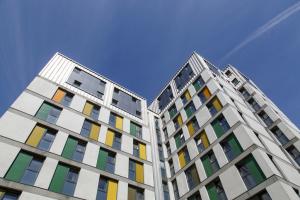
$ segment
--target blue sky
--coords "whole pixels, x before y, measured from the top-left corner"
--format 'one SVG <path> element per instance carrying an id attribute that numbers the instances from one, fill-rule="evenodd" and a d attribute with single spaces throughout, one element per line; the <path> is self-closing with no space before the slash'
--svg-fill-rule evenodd
<path id="1" fill-rule="evenodd" d="M 54 53 L 58 51 L 117 82 L 147 98 L 149 102 L 155 97 L 181 64 L 195 51 L 208 59 L 217 66 L 222 68 L 229 63 L 235 66 L 254 81 L 296 124 L 300 126 L 300 93 L 298 87 L 300 83 L 300 57 L 300 10 L 289 11 L 299 1 L 293 0 L 230 0 L 125 0 L 92 0 L 88 1 L 76 0 L 42 0 L 0 0 L 0 90 L 0 116 L 8 108 L 21 92 L 37 74 Z M 285 11 L 289 12 L 285 16 L 281 16 Z M 245 45 L 239 46 L 249 40 Z"/>

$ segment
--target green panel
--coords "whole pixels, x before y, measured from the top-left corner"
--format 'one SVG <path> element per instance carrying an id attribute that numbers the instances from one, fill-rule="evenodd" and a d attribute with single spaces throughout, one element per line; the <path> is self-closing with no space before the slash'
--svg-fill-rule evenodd
<path id="1" fill-rule="evenodd" d="M 107 159 L 108 155 L 108 152 L 101 149 L 100 149 L 97 162 L 97 166 L 96 167 L 101 170 L 105 170 L 106 168 Z"/>
<path id="2" fill-rule="evenodd" d="M 185 110 L 188 118 L 193 114 L 191 109 L 190 108 L 190 107 L 186 109 Z"/>
<path id="3" fill-rule="evenodd" d="M 229 136 L 228 144 L 229 142 L 229 144 L 232 148 L 235 155 L 236 156 L 240 154 L 243 150 L 240 145 L 236 137 L 233 135 L 233 134 Z"/>
<path id="4" fill-rule="evenodd" d="M 6 175 L 5 178 L 12 181 L 19 182 L 23 175 L 26 169 L 30 163 L 33 157 L 33 156 L 27 154 L 20 152 L 22 153 L 19 153 L 9 170 Z"/>
<path id="5" fill-rule="evenodd" d="M 179 148 L 181 145 L 180 136 L 178 135 L 175 136 L 176 147 Z"/>
<path id="6" fill-rule="evenodd" d="M 257 184 L 258 184 L 265 180 L 265 176 L 261 170 L 257 163 L 251 155 L 250 157 L 246 158 L 247 162 L 246 160 L 246 166 L 249 168 L 250 172 L 254 178 Z"/>
<path id="7" fill-rule="evenodd" d="M 135 136 L 137 135 L 136 131 L 137 133 L 136 129 L 136 125 L 132 123 L 130 123 L 130 131 L 131 135 Z"/>
<path id="8" fill-rule="evenodd" d="M 50 111 L 52 108 L 53 107 L 48 104 L 43 103 L 39 110 L 38 109 L 38 113 L 36 115 L 37 118 L 44 120 L 46 120 Z"/>
<path id="9" fill-rule="evenodd" d="M 210 200 L 218 200 L 218 197 L 216 188 L 214 184 L 212 183 L 206 186 L 209 196 Z"/>
<path id="10" fill-rule="evenodd" d="M 168 113 L 170 114 L 170 118 L 173 118 L 174 117 L 176 113 L 175 110 L 172 110 Z"/>
<path id="11" fill-rule="evenodd" d="M 73 155 L 77 145 L 78 141 L 72 138 L 68 138 L 63 151 L 62 154 L 63 157 L 70 159 L 72 159 Z"/>
<path id="12" fill-rule="evenodd" d="M 49 187 L 49 190 L 60 193 L 61 192 L 64 185 L 64 180 L 69 170 L 69 168 L 65 166 L 59 164 L 56 169 L 53 177 Z"/>
<path id="13" fill-rule="evenodd" d="M 210 159 L 209 159 L 208 155 L 206 155 L 201 159 L 206 173 L 207 177 L 211 176 L 213 173 L 212 168 L 210 163 Z"/>
<path id="14" fill-rule="evenodd" d="M 218 138 L 223 135 L 223 130 L 221 125 L 220 125 L 218 120 L 215 120 L 212 124 L 214 130 Z"/>

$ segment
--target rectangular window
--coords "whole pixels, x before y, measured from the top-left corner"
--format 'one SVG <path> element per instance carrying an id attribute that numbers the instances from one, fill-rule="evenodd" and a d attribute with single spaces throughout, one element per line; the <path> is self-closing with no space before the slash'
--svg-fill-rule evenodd
<path id="1" fill-rule="evenodd" d="M 186 90 L 182 96 L 181 95 L 181 99 L 184 106 L 191 98 L 191 96 L 188 90 Z"/>
<path id="2" fill-rule="evenodd" d="M 97 164 L 96 166 L 98 169 L 112 173 L 114 173 L 115 169 L 115 158 L 116 154 L 115 153 L 102 148 L 100 148 L 98 156 Z"/>
<path id="3" fill-rule="evenodd" d="M 239 90 L 243 97 L 246 99 L 249 97 L 250 97 L 250 95 L 246 89 L 244 88 L 242 88 Z"/>
<path id="4" fill-rule="evenodd" d="M 188 198 L 187 200 L 201 200 L 201 197 L 199 192 L 196 192 L 196 193 L 189 197 Z"/>
<path id="5" fill-rule="evenodd" d="M 228 76 L 229 76 L 233 73 L 229 70 L 228 70 L 224 73 Z"/>
<path id="6" fill-rule="evenodd" d="M 168 135 L 167 129 L 165 128 L 164 127 L 163 132 L 165 137 L 165 141 L 168 140 L 169 136 Z"/>
<path id="7" fill-rule="evenodd" d="M 84 108 L 82 112 L 84 114 L 88 116 L 89 116 L 95 120 L 98 120 L 100 109 L 100 107 L 99 106 L 87 101 L 86 102 Z"/>
<path id="8" fill-rule="evenodd" d="M 176 200 L 180 198 L 179 193 L 179 192 L 176 180 L 175 179 L 172 183 L 174 192 L 174 196 Z"/>
<path id="9" fill-rule="evenodd" d="M 231 161 L 236 157 L 243 152 L 243 150 L 240 145 L 237 139 L 234 134 L 231 134 L 221 142 L 221 145 L 228 160 L 229 161 Z"/>
<path id="10" fill-rule="evenodd" d="M 182 118 L 180 114 L 177 115 L 177 116 L 173 121 L 175 128 L 176 131 L 178 129 L 182 126 L 183 122 Z"/>
<path id="11" fill-rule="evenodd" d="M 215 180 L 207 185 L 206 187 L 210 200 L 227 200 L 227 198 L 225 192 L 221 183 L 219 179 Z"/>
<path id="12" fill-rule="evenodd" d="M 300 167 L 300 153 L 298 149 L 297 149 L 293 146 L 292 146 L 287 149 L 287 150 L 291 156 L 296 162 Z"/>
<path id="13" fill-rule="evenodd" d="M 171 119 L 175 116 L 177 112 L 177 108 L 176 108 L 175 104 L 171 106 L 168 111 L 170 116 L 170 120 Z"/>
<path id="14" fill-rule="evenodd" d="M 161 94 L 157 99 L 159 108 L 161 111 L 167 106 L 174 97 L 173 94 L 172 90 L 170 86 L 170 84 Z"/>
<path id="15" fill-rule="evenodd" d="M 74 95 L 73 94 L 62 89 L 58 88 L 56 92 L 52 98 L 52 100 L 58 103 L 60 103 L 65 106 L 69 106 L 71 102 Z"/>
<path id="16" fill-rule="evenodd" d="M 56 123 L 57 120 L 60 114 L 62 109 L 58 107 L 53 105 L 46 102 L 44 102 L 41 106 L 37 112 L 35 116 L 40 119 L 46 121 L 50 123 Z"/>
<path id="17" fill-rule="evenodd" d="M 184 144 L 185 140 L 184 136 L 182 131 L 179 131 L 174 137 L 177 149 L 179 148 Z"/>
<path id="18" fill-rule="evenodd" d="M 9 190 L 4 188 L 0 188 L 0 199 L 3 200 L 17 200 L 19 198 L 20 194 L 19 192 L 15 191 L 9 189 Z"/>
<path id="19" fill-rule="evenodd" d="M 256 111 L 260 110 L 261 106 L 260 108 L 259 104 L 252 98 L 248 100 L 248 102 L 252 107 L 255 111 Z"/>
<path id="20" fill-rule="evenodd" d="M 130 179 L 137 182 L 142 183 L 144 182 L 144 173 L 143 164 L 135 161 L 131 159 L 129 161 L 129 179 Z"/>
<path id="21" fill-rule="evenodd" d="M 274 135 L 279 141 L 282 145 L 284 145 L 288 143 L 289 141 L 289 140 L 281 130 L 276 126 L 275 127 L 271 129 L 271 131 Z"/>
<path id="22" fill-rule="evenodd" d="M 109 146 L 114 148 L 115 149 L 120 150 L 121 148 L 121 134 L 110 129 L 107 130 L 107 131 L 105 144 Z"/>
<path id="23" fill-rule="evenodd" d="M 214 97 L 208 104 L 207 102 L 207 107 L 212 116 L 213 116 L 219 112 L 222 108 L 222 104 L 221 103 L 217 97 Z"/>
<path id="24" fill-rule="evenodd" d="M 218 138 L 222 136 L 226 131 L 230 129 L 230 127 L 225 118 L 223 115 L 221 115 L 215 119 L 212 123 L 213 124 L 211 124 Z"/>
<path id="25" fill-rule="evenodd" d="M 115 180 L 104 177 L 100 177 L 100 179 L 98 185 L 97 195 L 96 200 L 117 200 L 117 196 L 118 182 Z"/>
<path id="26" fill-rule="evenodd" d="M 206 87 L 204 87 L 198 94 L 198 96 L 200 99 L 202 103 L 202 104 L 206 102 L 206 100 L 208 100 L 211 96 L 211 94 L 208 88 Z"/>
<path id="27" fill-rule="evenodd" d="M 193 102 L 191 102 L 184 108 L 186 113 L 186 114 L 188 118 L 192 116 L 193 113 L 195 113 L 196 109 Z"/>
<path id="28" fill-rule="evenodd" d="M 92 122 L 93 121 L 90 121 L 86 119 L 84 120 L 86 121 L 84 121 L 80 135 L 84 136 L 85 137 L 89 138 L 93 140 L 98 141 L 99 134 L 100 130 L 100 125 L 97 124 Z"/>
<path id="29" fill-rule="evenodd" d="M 136 137 L 141 138 L 142 138 L 142 127 L 139 125 L 133 122 L 130 122 L 130 134 Z"/>
<path id="30" fill-rule="evenodd" d="M 268 194 L 266 190 L 263 191 L 256 195 L 248 199 L 249 200 L 272 200 L 272 199 L 269 194 Z"/>
<path id="31" fill-rule="evenodd" d="M 159 156 L 160 161 L 164 161 L 164 159 L 163 148 L 161 144 L 158 144 L 158 148 Z"/>
<path id="32" fill-rule="evenodd" d="M 199 76 L 193 84 L 194 87 L 197 92 L 204 84 L 204 82 L 201 76 Z"/>
<path id="33" fill-rule="evenodd" d="M 190 157 L 188 151 L 186 147 L 183 148 L 183 149 L 178 152 L 178 156 L 181 169 L 182 168 L 188 163 L 190 162 Z"/>
<path id="34" fill-rule="evenodd" d="M 67 140 L 62 153 L 62 157 L 69 159 L 74 160 L 78 162 L 82 162 L 84 155 L 86 144 L 85 142 L 78 140 L 72 137 L 69 137 Z"/>
<path id="35" fill-rule="evenodd" d="M 37 124 L 32 131 L 29 137 L 26 142 L 26 144 L 44 151 L 49 151 L 54 140 L 57 132 L 56 130 L 49 128 L 39 124 Z"/>
<path id="36" fill-rule="evenodd" d="M 257 185 L 265 180 L 265 178 L 266 178 L 256 161 L 252 155 L 250 155 L 237 164 L 237 167 L 242 178 L 247 188 L 250 189 Z"/>
<path id="37" fill-rule="evenodd" d="M 200 181 L 198 173 L 196 168 L 195 165 L 192 165 L 192 166 L 188 168 L 185 172 L 186 178 L 187 178 L 187 182 L 189 187 L 189 190 L 191 190 L 196 187 L 196 186 L 200 184 Z"/>
<path id="38" fill-rule="evenodd" d="M 187 84 L 189 80 L 191 80 L 194 75 L 195 75 L 190 65 L 188 64 L 186 64 L 186 65 L 178 74 L 175 78 L 174 80 L 177 88 L 179 92 L 186 84 Z"/>
<path id="39" fill-rule="evenodd" d="M 221 168 L 219 166 L 217 160 L 213 152 L 211 151 L 205 155 L 201 158 L 202 163 L 204 167 L 207 177 L 211 176 L 213 174 Z"/>
<path id="40" fill-rule="evenodd" d="M 128 188 L 128 200 L 130 199 L 131 200 L 144 200 L 144 190 L 140 188 L 133 186 L 129 185 Z"/>
<path id="41" fill-rule="evenodd" d="M 258 114 L 263 121 L 267 126 L 271 126 L 273 124 L 273 120 L 263 111 L 262 111 Z"/>
<path id="42" fill-rule="evenodd" d="M 194 116 L 187 124 L 187 126 L 190 136 L 193 136 L 200 128 L 196 118 Z"/>
<path id="43" fill-rule="evenodd" d="M 31 154 L 24 152 L 21 151 L 17 156 L 16 158 L 10 167 L 5 177 L 5 179 L 12 181 L 18 182 L 29 185 L 34 185 L 36 179 L 38 175 L 43 163 L 43 159 L 37 157 Z"/>
<path id="44" fill-rule="evenodd" d="M 203 152 L 210 144 L 208 139 L 207 136 L 206 132 L 204 130 L 200 132 L 200 134 L 195 137 L 195 140 L 199 153 Z"/>
<path id="45" fill-rule="evenodd" d="M 114 113 L 111 113 L 110 116 L 109 121 L 109 125 L 111 125 L 111 126 L 121 130 L 123 130 L 123 118 L 118 115 Z"/>
<path id="46" fill-rule="evenodd" d="M 175 175 L 175 171 L 172 159 L 169 160 L 169 164 L 171 175 L 171 177 Z"/>
<path id="47" fill-rule="evenodd" d="M 165 181 L 161 182 L 163 183 L 163 190 L 164 196 L 164 200 L 170 200 L 169 191 L 167 182 L 163 182 Z"/>
<path id="48" fill-rule="evenodd" d="M 146 145 L 143 143 L 139 142 L 136 140 L 134 140 L 133 143 L 133 155 L 144 160 L 146 160 Z"/>
<path id="49" fill-rule="evenodd" d="M 59 163 L 56 168 L 55 172 L 49 187 L 49 190 L 54 192 L 61 193 L 66 195 L 73 196 L 75 189 L 76 183 L 77 185 L 78 174 L 79 170 L 75 169 L 63 164 Z"/>
<path id="50" fill-rule="evenodd" d="M 239 84 L 239 82 L 235 77 L 232 81 L 232 82 L 235 86 Z"/>

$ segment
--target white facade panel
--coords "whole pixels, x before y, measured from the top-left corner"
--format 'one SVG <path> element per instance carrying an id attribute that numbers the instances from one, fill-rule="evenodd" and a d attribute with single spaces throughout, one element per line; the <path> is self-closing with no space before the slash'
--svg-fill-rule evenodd
<path id="1" fill-rule="evenodd" d="M 34 116 L 43 102 L 43 100 L 30 94 L 26 92 L 23 92 L 12 105 L 11 107 L 15 109 L 19 110 L 33 116 L 33 114 Z"/>
<path id="2" fill-rule="evenodd" d="M 58 160 L 57 160 L 47 157 L 44 161 L 43 165 L 39 173 L 35 182 L 34 186 L 46 189 L 48 189 L 52 179 L 58 163 Z"/>
<path id="3" fill-rule="evenodd" d="M 0 167 L 0 177 L 4 177 L 10 166 L 13 162 L 20 150 L 20 148 L 4 143 L 0 142 Z"/>
<path id="4" fill-rule="evenodd" d="M 57 121 L 57 125 L 72 131 L 79 134 L 81 131 L 83 125 L 84 119 L 85 118 L 75 113 L 65 109 L 63 109 Z"/>
<path id="5" fill-rule="evenodd" d="M 35 77 L 33 81 L 31 82 L 27 88 L 28 89 L 39 94 L 48 98 L 51 99 L 55 93 L 57 89 L 57 86 L 49 81 L 48 81 L 44 79 L 39 77 Z"/>
<path id="6" fill-rule="evenodd" d="M 74 196 L 85 199 L 89 200 L 93 200 L 96 198 L 98 185 L 99 178 L 99 174 L 88 170 L 82 169 L 81 169 L 79 173 L 79 174 L 76 186 L 74 193 Z"/>

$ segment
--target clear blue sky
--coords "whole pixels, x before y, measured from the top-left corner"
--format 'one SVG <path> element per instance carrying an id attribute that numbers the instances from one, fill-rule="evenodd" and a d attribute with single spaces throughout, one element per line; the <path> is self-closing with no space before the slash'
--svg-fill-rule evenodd
<path id="1" fill-rule="evenodd" d="M 55 0 L 0 0 L 0 116 L 8 108 L 21 92 L 37 74 L 54 53 L 58 51 L 117 82 L 147 98 L 149 103 L 154 98 L 178 68 L 195 51 L 208 59 L 217 66 L 223 68 L 228 62 L 250 77 L 299 127 L 300 123 L 300 77 L 300 12 L 290 9 L 299 1 L 293 0 L 162 0 L 71 0 L 67 1 Z M 246 44 L 238 47 L 246 41 Z M 275 17 L 279 15 L 279 20 Z"/>

